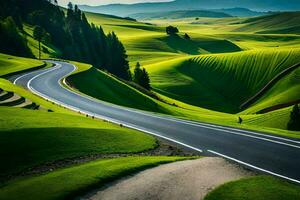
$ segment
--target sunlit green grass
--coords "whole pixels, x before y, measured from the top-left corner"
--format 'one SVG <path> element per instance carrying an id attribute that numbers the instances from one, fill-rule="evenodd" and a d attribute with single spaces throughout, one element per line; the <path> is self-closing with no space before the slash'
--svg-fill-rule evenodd
<path id="1" fill-rule="evenodd" d="M 37 111 L 33 111 L 24 109 L 8 108 L 2 107 L 0 110 L 0 139 L 1 176 L 26 170 L 30 167 L 52 161 L 88 155 L 103 153 L 107 154 L 114 153 L 130 153 L 139 152 L 156 147 L 156 142 L 154 138 L 140 132 L 97 120 L 89 119 L 83 116 L 78 116 Z"/>
<path id="2" fill-rule="evenodd" d="M 110 181 L 143 169 L 156 166 L 160 164 L 188 159 L 187 157 L 128 157 L 124 158 L 110 159 L 101 160 L 59 170 L 43 175 L 30 178 L 25 178 L 12 181 L 0 188 L 0 199 L 13 200 L 25 199 L 36 200 L 54 200 L 60 199 L 73 198 L 78 195 L 82 195 L 94 188 L 98 188 Z"/>
<path id="3" fill-rule="evenodd" d="M 267 199 L 278 200 L 295 200 L 300 198 L 300 186 L 288 182 L 280 179 L 269 176 L 257 176 L 253 177 L 247 178 L 227 183 L 217 188 L 208 194 L 205 198 L 205 200 L 242 200 L 240 199 L 247 200 L 263 200 Z"/>
<path id="4" fill-rule="evenodd" d="M 20 57 L 18 57 L 0 53 L 0 76 L 6 75 L 12 73 L 25 70 L 43 65 L 44 64 L 43 62 L 38 60 Z"/>
<path id="5" fill-rule="evenodd" d="M 284 49 L 275 51 L 248 51 L 235 53 L 202 55 L 197 57 L 178 59 L 167 61 L 152 65 L 146 66 L 151 78 L 152 85 L 156 91 L 174 99 L 190 104 L 201 107 L 224 112 L 236 113 L 240 111 L 240 105 L 255 94 L 279 73 L 285 69 L 299 62 L 300 51 L 296 49 L 295 50 Z M 274 89 L 276 94 L 280 93 L 279 89 Z M 290 82 L 283 85 L 288 88 Z M 291 93 L 296 90 L 291 89 Z M 294 96 L 298 96 L 297 92 Z"/>

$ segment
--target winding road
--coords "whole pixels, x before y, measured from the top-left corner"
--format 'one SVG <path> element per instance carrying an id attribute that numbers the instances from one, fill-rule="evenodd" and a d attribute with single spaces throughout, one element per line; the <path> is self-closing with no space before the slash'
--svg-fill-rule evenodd
<path id="1" fill-rule="evenodd" d="M 204 155 L 210 155 L 219 156 L 238 163 L 246 167 L 286 179 L 293 182 L 300 184 L 300 141 L 298 140 L 268 135 L 262 133 L 197 122 L 189 121 L 138 110 L 118 106 L 76 93 L 64 87 L 60 82 L 77 68 L 73 65 L 68 63 L 56 61 L 48 61 L 55 64 L 55 67 L 50 68 L 27 73 L 13 79 L 13 83 L 26 87 L 34 93 L 56 103 L 73 110 L 116 123 L 154 135 L 174 142 L 197 151 L 203 152 Z"/>

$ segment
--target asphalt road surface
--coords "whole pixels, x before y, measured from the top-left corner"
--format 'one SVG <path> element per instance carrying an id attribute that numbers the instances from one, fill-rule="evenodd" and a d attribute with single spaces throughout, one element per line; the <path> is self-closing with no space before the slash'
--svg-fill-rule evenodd
<path id="1" fill-rule="evenodd" d="M 78 112 L 84 113 L 94 117 L 103 119 L 145 132 L 172 141 L 189 148 L 202 152 L 206 155 L 213 155 L 222 157 L 238 163 L 246 167 L 283 178 L 300 184 L 300 141 L 295 139 L 291 139 L 264 134 L 257 132 L 238 129 L 178 119 L 171 117 L 123 107 L 108 103 L 76 93 L 62 86 L 61 81 L 77 68 L 71 64 L 57 61 L 48 61 L 56 64 L 55 67 L 36 71 L 15 77 L 12 81 L 16 84 L 26 87 L 34 93 L 58 104 L 62 105 Z"/>

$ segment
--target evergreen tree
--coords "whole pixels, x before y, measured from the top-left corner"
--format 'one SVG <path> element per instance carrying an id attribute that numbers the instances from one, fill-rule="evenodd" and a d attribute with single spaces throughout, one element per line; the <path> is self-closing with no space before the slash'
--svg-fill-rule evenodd
<path id="1" fill-rule="evenodd" d="M 149 90 L 151 89 L 150 83 L 150 79 L 148 74 L 145 68 L 142 69 L 142 74 L 141 81 L 140 85 L 146 89 Z"/>
<path id="2" fill-rule="evenodd" d="M 141 66 L 139 62 L 138 61 L 134 70 L 134 74 L 133 81 L 142 87 L 148 90 L 152 89 L 151 88 L 150 83 L 150 79 L 148 74 L 145 68 L 141 68 Z"/>
<path id="3" fill-rule="evenodd" d="M 119 40 L 115 33 L 111 32 L 112 33 L 109 33 L 107 37 L 108 47 L 108 52 L 107 56 L 108 58 L 108 62 L 106 66 L 106 69 L 111 73 L 125 80 L 130 80 L 131 75 L 130 74 L 129 68 L 129 64 L 127 60 L 128 55 L 127 57 L 126 51 L 123 45 Z"/>
<path id="4" fill-rule="evenodd" d="M 290 115 L 290 121 L 288 123 L 288 130 L 296 131 L 300 131 L 300 110 L 298 104 L 295 104 L 293 107 L 293 109 Z"/>
<path id="5" fill-rule="evenodd" d="M 41 41 L 46 44 L 50 44 L 60 50 L 62 58 L 72 60 L 89 63 L 98 68 L 107 70 L 117 76 L 126 80 L 131 80 L 131 74 L 130 74 L 126 51 L 123 45 L 119 40 L 115 33 L 105 34 L 102 28 L 89 23 L 84 13 L 75 5 L 69 3 L 66 13 L 57 5 L 55 0 L 7 0 L 0 3 L 0 20 L 4 20 L 7 16 L 11 16 L 14 21 L 19 20 L 18 24 L 14 22 L 14 24 L 9 28 L 6 26 L 7 22 L 1 25 L 0 33 L 3 37 L 0 46 L 0 50 L 7 53 L 13 51 L 15 55 L 25 56 L 30 54 L 29 51 L 19 50 L 23 47 L 29 49 L 21 34 L 18 33 L 23 23 L 41 27 L 44 31 L 42 38 L 36 36 L 40 46 Z M 13 32 L 16 34 L 6 34 L 7 31 Z"/>
<path id="6" fill-rule="evenodd" d="M 13 18 L 14 17 L 9 17 L 5 19 L 0 21 L 0 36 L 1 40 L 0 45 L 0 52 L 8 54 L 17 55 L 15 56 L 33 57 L 33 55 L 31 51 L 28 47 L 27 45 L 27 41 L 19 34 L 19 31 L 17 26 Z"/>
<path id="7" fill-rule="evenodd" d="M 41 59 L 41 42 L 43 38 L 45 33 L 44 29 L 40 26 L 35 26 L 34 29 L 33 34 L 34 40 L 35 38 L 38 42 L 39 52 L 39 59 Z"/>

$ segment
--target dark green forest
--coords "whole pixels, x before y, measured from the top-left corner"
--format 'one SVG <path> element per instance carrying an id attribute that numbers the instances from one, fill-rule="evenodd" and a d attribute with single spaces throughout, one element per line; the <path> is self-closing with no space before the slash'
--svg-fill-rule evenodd
<path id="1" fill-rule="evenodd" d="M 103 69 L 125 80 L 130 80 L 131 76 L 129 70 L 129 65 L 127 59 L 126 51 L 123 45 L 119 40 L 116 34 L 112 32 L 106 35 L 102 28 L 89 23 L 84 13 L 75 5 L 69 4 L 66 10 L 46 0 L 7 0 L 0 3 L 0 36 L 3 40 L 0 45 L 0 52 L 6 53 L 18 56 L 34 57 L 27 45 L 26 38 L 22 37 L 23 28 L 23 24 L 40 27 L 44 30 L 44 34 L 48 37 L 47 42 L 59 50 L 61 53 L 60 57 L 64 59 L 73 60 L 92 64 L 95 68 Z"/>

